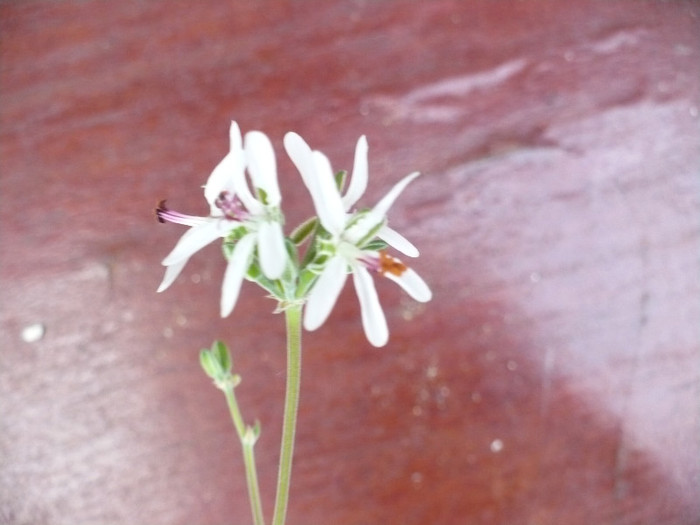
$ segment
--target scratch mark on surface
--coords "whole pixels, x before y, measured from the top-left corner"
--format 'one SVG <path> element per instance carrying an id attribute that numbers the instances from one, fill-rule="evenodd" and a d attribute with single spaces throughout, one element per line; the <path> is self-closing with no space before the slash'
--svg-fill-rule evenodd
<path id="1" fill-rule="evenodd" d="M 553 347 L 547 347 L 544 358 L 541 388 L 540 410 L 539 410 L 541 419 L 545 419 L 549 412 L 550 402 L 551 396 L 552 378 L 554 366 L 555 354 Z"/>
<path id="2" fill-rule="evenodd" d="M 410 120 L 422 122 L 452 122 L 464 117 L 469 111 L 470 105 L 464 103 L 464 98 L 476 91 L 494 87 L 504 82 L 524 69 L 527 63 L 524 59 L 515 59 L 494 68 L 478 72 L 446 78 L 417 88 L 402 97 L 374 97 L 367 102 L 386 112 L 388 121 L 399 120 Z"/>

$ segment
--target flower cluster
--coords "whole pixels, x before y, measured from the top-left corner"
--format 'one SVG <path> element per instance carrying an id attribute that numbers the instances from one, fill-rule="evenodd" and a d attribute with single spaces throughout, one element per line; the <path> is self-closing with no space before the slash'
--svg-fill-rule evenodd
<path id="1" fill-rule="evenodd" d="M 399 195 L 419 173 L 413 173 L 403 178 L 372 208 L 359 210 L 355 207 L 368 185 L 368 145 L 364 135 L 357 141 L 352 174 L 344 194 L 345 172 L 334 174 L 329 160 L 321 152 L 312 150 L 300 136 L 290 131 L 284 138 L 285 150 L 297 168 L 313 200 L 316 216 L 301 225 L 286 239 L 283 232 L 284 220 L 278 183 L 274 150 L 267 136 L 257 131 L 248 132 L 243 140 L 238 125 L 233 121 L 230 130 L 230 151 L 212 172 L 204 188 L 204 195 L 209 205 L 209 215 L 203 217 L 186 215 L 170 210 L 161 202 L 156 211 L 158 220 L 191 226 L 162 262 L 166 269 L 159 293 L 171 285 L 194 253 L 217 239 L 223 238 L 228 261 L 222 285 L 221 316 L 228 316 L 234 308 L 243 279 L 256 281 L 278 299 L 282 308 L 292 302 L 305 302 L 304 328 L 314 331 L 326 321 L 350 273 L 360 303 L 363 326 L 368 339 L 374 346 L 383 346 L 388 341 L 388 328 L 371 275 L 377 273 L 394 281 L 417 301 L 424 302 L 431 300 L 431 291 L 417 273 L 386 251 L 388 245 L 409 257 L 418 257 L 418 250 L 405 238 L 387 225 L 387 212 Z M 300 246 L 309 241 L 304 258 L 298 256 Z"/>

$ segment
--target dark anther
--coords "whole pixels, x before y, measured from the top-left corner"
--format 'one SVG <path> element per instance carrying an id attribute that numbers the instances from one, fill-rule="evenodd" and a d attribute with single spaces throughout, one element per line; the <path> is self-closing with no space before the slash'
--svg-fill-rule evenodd
<path id="1" fill-rule="evenodd" d="M 162 214 L 168 211 L 166 205 L 165 207 L 166 200 L 161 200 L 158 204 L 157 208 L 154 210 L 157 219 L 159 223 L 164 223 L 167 222 L 163 219 Z"/>

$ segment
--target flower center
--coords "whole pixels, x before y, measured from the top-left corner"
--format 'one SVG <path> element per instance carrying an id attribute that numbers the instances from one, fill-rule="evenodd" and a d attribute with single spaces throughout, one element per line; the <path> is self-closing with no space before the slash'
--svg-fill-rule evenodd
<path id="1" fill-rule="evenodd" d="M 379 251 L 379 271 L 382 275 L 389 273 L 398 277 L 404 273 L 408 268 L 407 266 L 402 263 L 397 259 L 387 254 L 385 250 Z"/>
<path id="2" fill-rule="evenodd" d="M 236 195 L 231 193 L 228 191 L 222 191 L 215 201 L 215 206 L 220 209 L 227 219 L 238 221 L 242 221 L 246 219 L 249 214 L 242 202 Z"/>
<path id="3" fill-rule="evenodd" d="M 378 258 L 372 255 L 358 258 L 369 270 L 385 275 L 389 273 L 397 277 L 401 275 L 409 268 L 397 259 L 389 255 L 384 249 L 378 252 Z"/>

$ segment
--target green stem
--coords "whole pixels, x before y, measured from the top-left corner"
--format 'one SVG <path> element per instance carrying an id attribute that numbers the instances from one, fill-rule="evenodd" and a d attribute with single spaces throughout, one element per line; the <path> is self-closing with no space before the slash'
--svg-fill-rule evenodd
<path id="1" fill-rule="evenodd" d="M 300 385 L 301 371 L 301 305 L 294 305 L 287 308 L 285 312 L 287 331 L 287 382 L 279 470 L 276 498 L 272 525 L 284 525 L 286 517 L 291 475 Z"/>
<path id="2" fill-rule="evenodd" d="M 265 525 L 264 521 L 255 461 L 254 448 L 257 437 L 253 429 L 245 426 L 242 416 L 235 397 L 233 385 L 227 385 L 223 389 L 227 402 L 232 420 L 242 445 L 247 484 L 251 509 L 253 515 L 254 525 Z"/>

